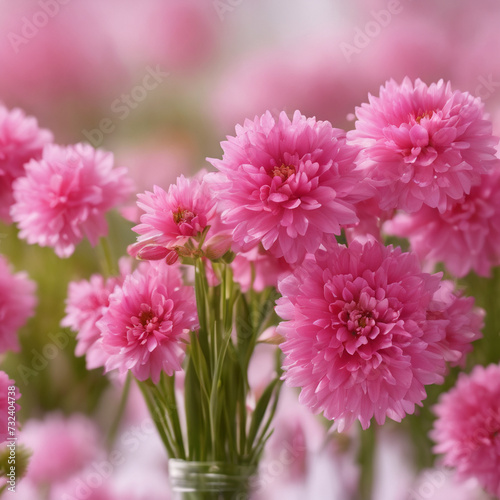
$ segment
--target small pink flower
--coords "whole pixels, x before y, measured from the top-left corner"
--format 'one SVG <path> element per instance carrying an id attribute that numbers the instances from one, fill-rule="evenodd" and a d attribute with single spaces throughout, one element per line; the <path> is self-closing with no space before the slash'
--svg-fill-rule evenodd
<path id="1" fill-rule="evenodd" d="M 349 243 L 355 239 L 365 242 L 374 239 L 382 241 L 381 229 L 385 220 L 390 219 L 393 215 L 393 211 L 382 211 L 379 207 L 379 200 L 377 195 L 367 200 L 361 202 L 356 205 L 358 216 L 360 220 L 359 223 L 352 227 L 346 229 L 345 233 L 347 242 Z"/>
<path id="2" fill-rule="evenodd" d="M 421 210 L 411 215 L 401 214 L 385 224 L 385 230 L 391 234 L 408 238 L 412 248 L 422 260 L 430 263 L 443 262 L 447 270 L 456 277 L 463 277 L 472 270 L 482 276 L 489 276 L 492 267 L 500 264 L 500 182 L 500 169 L 496 169 L 482 176 L 480 185 L 472 187 L 470 193 L 441 213 L 436 209 L 424 206 Z"/>
<path id="3" fill-rule="evenodd" d="M 185 354 L 185 343 L 189 341 L 188 331 L 197 328 L 197 314 L 193 287 L 183 286 L 180 270 L 177 266 L 169 266 L 162 260 L 145 265 L 126 278 L 122 287 L 118 287 L 109 298 L 109 307 L 97 324 L 102 333 L 103 348 L 109 355 L 105 366 L 107 371 L 118 368 L 121 374 L 130 369 L 135 377 L 142 381 L 151 378 L 154 383 L 158 383 L 161 371 L 169 375 L 181 369 L 181 364 Z"/>
<path id="4" fill-rule="evenodd" d="M 12 193 L 12 182 L 25 174 L 24 164 L 33 159 L 41 159 L 43 147 L 52 141 L 52 134 L 48 130 L 39 128 L 35 118 L 25 116 L 24 112 L 19 109 L 8 110 L 0 103 L 0 218 L 7 223 L 11 222 L 9 212 L 14 200 Z"/>
<path id="5" fill-rule="evenodd" d="M 380 187 L 380 205 L 383 210 L 397 208 L 411 212 L 419 210 L 424 204 L 444 212 L 450 204 L 470 192 L 471 186 L 479 184 L 481 175 L 494 166 L 498 167 L 499 161 L 495 156 L 495 144 L 499 141 L 492 136 L 492 123 L 485 119 L 482 101 L 466 92 L 452 91 L 450 83 L 445 84 L 442 79 L 429 87 L 418 78 L 414 84 L 406 77 L 400 86 L 393 79 L 380 89 L 380 97 L 369 96 L 369 103 L 356 108 L 356 130 L 348 132 L 349 143 L 363 147 L 358 163 Z"/>
<path id="6" fill-rule="evenodd" d="M 223 211 L 222 216 L 223 222 L 234 228 L 233 239 L 246 251 L 260 243 L 277 258 L 282 257 L 289 263 L 301 262 L 308 252 L 313 253 L 330 237 L 340 234 L 342 228 L 359 222 L 354 204 L 371 196 L 371 191 L 363 181 L 363 174 L 355 168 L 354 162 L 359 149 L 346 145 L 345 132 L 332 127 L 330 123 L 307 118 L 296 111 L 291 121 L 283 111 L 275 121 L 270 112 L 236 127 L 236 137 L 230 137 L 221 144 L 224 151 L 223 160 L 213 159 L 209 160 L 223 174 L 214 176 L 214 189 L 219 192 Z"/>
<path id="7" fill-rule="evenodd" d="M 87 464 L 98 456 L 99 450 L 99 438 L 97 430 L 93 422 L 83 415 L 77 414 L 67 417 L 56 413 L 48 415 L 42 420 L 30 420 L 23 426 L 22 441 L 33 452 L 30 460 L 26 478 L 36 484 L 50 484 L 63 481 L 84 468 Z"/>
<path id="8" fill-rule="evenodd" d="M 18 389 L 15 385 L 14 379 L 12 381 L 5 372 L 0 371 L 0 444 L 5 442 L 9 437 L 14 438 L 16 437 L 16 430 L 18 419 L 16 415 L 20 408 L 19 404 L 15 401 L 12 405 L 12 396 L 16 401 L 21 396 Z M 13 427 L 9 426 L 9 422 L 15 422 L 16 426 Z M 15 419 L 11 421 L 8 417 L 12 415 Z"/>
<path id="9" fill-rule="evenodd" d="M 77 343 L 75 350 L 75 356 L 81 356 L 86 355 L 86 365 L 88 370 L 103 366 L 108 356 L 103 350 L 100 341 L 101 333 L 96 324 L 102 317 L 109 305 L 109 297 L 116 287 L 122 285 L 125 278 L 131 271 L 130 260 L 126 259 L 120 259 L 120 276 L 105 278 L 98 274 L 92 275 L 89 280 L 82 280 L 78 282 L 70 282 L 66 302 L 66 315 L 61 322 L 61 326 L 70 328 L 77 333 L 76 339 Z"/>
<path id="10" fill-rule="evenodd" d="M 197 178 L 188 179 L 181 175 L 177 180 L 176 184 L 171 184 L 167 192 L 155 185 L 152 192 L 147 191 L 138 195 L 138 205 L 145 213 L 140 216 L 141 223 L 132 229 L 139 234 L 137 243 L 129 247 L 129 253 L 133 256 L 138 256 L 142 258 L 161 256 L 162 259 L 168 254 L 159 248 L 176 249 L 182 247 L 190 240 L 198 238 L 206 228 L 217 223 L 217 201 L 207 184 Z M 211 235 L 215 232 L 211 230 Z"/>
<path id="11" fill-rule="evenodd" d="M 472 350 L 472 342 L 482 337 L 481 330 L 484 326 L 485 310 L 474 306 L 474 298 L 464 296 L 456 291 L 452 281 L 443 281 L 440 287 L 435 293 L 428 308 L 427 320 L 429 329 L 435 328 L 439 331 L 436 335 L 441 336 L 441 330 L 445 328 L 445 337 L 436 344 L 438 348 L 450 366 L 465 365 L 466 354 Z"/>
<path id="12" fill-rule="evenodd" d="M 20 229 L 19 236 L 32 244 L 37 243 L 41 246 L 49 246 L 54 248 L 57 255 L 62 258 L 71 256 L 76 246 L 86 235 L 92 245 L 96 244 L 99 237 L 106 235 L 108 230 L 105 218 L 105 213 L 126 199 L 132 189 L 131 181 L 126 177 L 126 168 L 113 168 L 113 155 L 100 150 L 95 150 L 87 144 L 78 144 L 73 146 L 64 147 L 49 145 L 44 149 L 42 159 L 38 161 L 33 160 L 26 165 L 26 176 L 18 179 L 14 184 L 14 197 L 16 201 L 10 212 Z"/>
<path id="13" fill-rule="evenodd" d="M 275 311 L 285 320 L 278 327 L 278 332 L 287 340 L 280 346 L 286 356 L 284 363 L 285 379 L 290 386 L 302 388 L 300 401 L 316 413 L 323 412 L 326 418 L 334 419 L 339 430 L 347 429 L 358 418 L 364 430 L 369 426 L 372 416 L 381 425 L 387 417 L 399 422 L 407 413 L 413 413 L 416 404 L 420 405 L 426 396 L 425 385 L 442 382 L 445 369 L 445 361 L 436 344 L 443 340 L 446 331 L 427 328 L 427 309 L 440 283 L 440 276 L 422 273 L 416 256 L 372 241 L 363 245 L 354 240 L 348 248 L 341 246 L 331 248 L 326 252 L 318 252 L 315 258 L 308 258 L 300 268 L 280 281 L 279 289 L 283 296 L 279 301 Z"/>
<path id="14" fill-rule="evenodd" d="M 247 292 L 252 288 L 259 293 L 269 286 L 276 287 L 277 285 L 279 276 L 291 271 L 292 267 L 286 262 L 284 258 L 277 258 L 265 251 L 261 247 L 257 246 L 247 252 L 237 254 L 231 265 L 235 282 L 239 283 L 242 292 Z"/>
<path id="15" fill-rule="evenodd" d="M 0 255 L 0 354 L 8 350 L 17 351 L 20 349 L 19 342 L 16 334 L 19 329 L 24 326 L 27 321 L 33 315 L 37 301 L 35 293 L 36 289 L 36 284 L 28 278 L 27 273 L 21 272 L 13 274 L 11 269 L 6 259 Z"/>
<path id="16" fill-rule="evenodd" d="M 489 365 L 488 367 L 476 366 L 470 375 L 460 374 L 457 385 L 448 392 L 442 395 L 434 410 L 437 416 L 431 435 L 432 439 L 437 443 L 434 449 L 436 453 L 444 454 L 444 465 L 455 468 L 460 479 L 476 478 L 479 482 L 491 495 L 500 496 L 500 406 L 500 365 Z"/>

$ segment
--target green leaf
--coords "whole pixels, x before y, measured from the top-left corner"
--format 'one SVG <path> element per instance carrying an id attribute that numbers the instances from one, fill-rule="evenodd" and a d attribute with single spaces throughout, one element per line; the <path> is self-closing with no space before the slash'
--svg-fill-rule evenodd
<path id="1" fill-rule="evenodd" d="M 267 387 L 259 399 L 252 417 L 247 443 L 247 451 L 249 454 L 254 443 L 256 436 L 265 416 L 272 397 L 275 392 L 275 389 L 280 387 L 281 383 L 280 379 L 274 379 Z M 267 422 L 270 422 L 269 418 Z"/>
<path id="2" fill-rule="evenodd" d="M 192 461 L 202 460 L 203 431 L 204 425 L 203 419 L 202 398 L 200 383 L 194 367 L 193 359 L 190 359 L 187 366 L 185 378 L 185 392 L 184 390 L 186 420 L 188 440 L 188 459 Z"/>

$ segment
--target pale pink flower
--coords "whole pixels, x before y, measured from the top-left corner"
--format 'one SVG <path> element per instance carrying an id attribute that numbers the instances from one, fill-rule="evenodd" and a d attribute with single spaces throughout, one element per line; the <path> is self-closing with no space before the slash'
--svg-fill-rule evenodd
<path id="1" fill-rule="evenodd" d="M 58 482 L 63 481 L 81 470 L 91 461 L 99 456 L 99 436 L 95 426 L 91 420 L 80 414 L 74 414 L 68 417 L 58 413 L 48 415 L 42 420 L 30 420 L 23 426 L 22 439 L 24 445 L 32 450 L 32 454 L 26 476 L 32 482 L 37 484 Z"/>
<path id="2" fill-rule="evenodd" d="M 368 89 L 377 89 L 381 80 L 379 71 L 383 61 L 378 61 L 378 65 L 365 61 L 359 64 L 356 56 L 352 61 L 347 61 L 338 46 L 347 34 L 334 33 L 329 30 L 327 34 L 318 32 L 310 37 L 291 39 L 284 45 L 274 46 L 267 44 L 255 53 L 251 53 L 227 66 L 227 71 L 222 74 L 214 89 L 210 104 L 211 113 L 222 132 L 228 133 L 234 129 L 234 124 L 243 122 L 246 117 L 260 115 L 267 110 L 284 110 L 288 112 L 298 109 L 306 116 L 315 116 L 322 120 L 328 120 L 341 128 L 348 124 L 346 117 L 365 96 Z M 293 81 L 294 85 L 283 85 L 283 75 L 287 76 L 287 81 Z M 370 71 L 366 70 L 366 65 L 370 65 Z"/>
<path id="3" fill-rule="evenodd" d="M 495 156 L 495 144 L 499 141 L 492 136 L 492 123 L 485 119 L 482 101 L 466 92 L 452 91 L 450 83 L 445 84 L 443 80 L 428 86 L 418 78 L 414 83 L 406 77 L 400 86 L 392 79 L 381 88 L 379 97 L 369 96 L 369 103 L 356 108 L 356 129 L 347 134 L 349 143 L 362 147 L 358 163 L 380 187 L 380 205 L 382 209 L 398 208 L 411 212 L 419 210 L 424 204 L 444 212 L 450 204 L 470 192 L 471 186 L 479 184 L 481 175 L 494 166 L 498 167 L 499 161 Z"/>
<path id="4" fill-rule="evenodd" d="M 491 495 L 500 496 L 500 422 L 500 366 L 491 364 L 487 367 L 476 366 L 470 374 L 460 374 L 457 384 L 447 393 L 443 394 L 434 409 L 437 416 L 431 435 L 432 439 L 437 443 L 434 449 L 435 453 L 444 454 L 443 461 L 444 465 L 455 468 L 459 479 L 476 478 L 479 482 Z"/>
<path id="5" fill-rule="evenodd" d="M 42 154 L 43 147 L 52 141 L 52 133 L 45 129 L 40 129 L 35 118 L 26 116 L 22 110 L 18 109 L 9 110 L 0 104 L 0 218 L 6 222 L 11 222 L 9 211 L 14 201 L 12 194 L 12 182 L 25 174 L 24 164 L 33 159 L 39 159 Z"/>
<path id="6" fill-rule="evenodd" d="M 188 70 L 198 69 L 214 55 L 218 39 L 221 35 L 220 22 L 216 14 L 216 5 L 209 2 L 201 2 L 197 0 L 184 0 L 180 2 L 176 0 L 161 0 L 151 2 L 152 6 L 142 26 L 142 39 L 137 41 L 144 46 L 142 57 L 147 56 L 156 63 L 160 61 L 165 68 L 173 70 L 177 73 Z"/>
<path id="7" fill-rule="evenodd" d="M 359 241 L 365 242 L 371 239 L 375 239 L 382 241 L 381 229 L 385 220 L 390 219 L 393 215 L 393 211 L 382 211 L 379 207 L 379 197 L 376 195 L 369 199 L 361 202 L 356 205 L 357 213 L 360 220 L 354 227 L 346 228 L 345 233 L 347 242 L 349 243 L 355 239 Z"/>
<path id="8" fill-rule="evenodd" d="M 298 402 L 295 390 L 286 386 L 281 389 L 279 404 L 274 420 L 274 431 L 266 445 L 266 450 L 260 465 L 253 500 L 296 500 L 311 499 L 324 500 L 328 499 L 343 500 L 355 498 L 355 493 L 358 486 L 358 466 L 352 452 L 354 447 L 350 445 L 350 436 L 338 434 L 327 436 L 325 426 L 305 407 Z"/>
<path id="9" fill-rule="evenodd" d="M 381 425 L 387 417 L 399 421 L 407 414 L 413 412 L 426 396 L 425 385 L 442 382 L 445 369 L 445 360 L 434 345 L 445 337 L 444 329 L 427 329 L 427 309 L 439 285 L 440 275 L 430 275 L 422 272 L 415 255 L 372 241 L 363 245 L 354 240 L 349 247 L 337 246 L 308 259 L 295 272 L 280 281 L 279 289 L 283 296 L 278 301 L 276 312 L 284 321 L 278 327 L 278 332 L 287 340 L 280 346 L 286 356 L 284 361 L 285 379 L 290 386 L 301 387 L 300 401 L 316 413 L 323 412 L 326 418 L 334 420 L 339 431 L 347 429 L 357 418 L 366 430 L 372 417 Z"/>
<path id="10" fill-rule="evenodd" d="M 437 335 L 441 337 L 441 330 L 445 328 L 445 337 L 440 341 L 436 345 L 450 366 L 465 365 L 466 354 L 472 351 L 472 342 L 482 337 L 481 330 L 484 326 L 485 310 L 474 306 L 474 297 L 466 297 L 460 292 L 456 292 L 452 281 L 443 281 L 440 287 L 435 293 L 428 307 L 427 321 L 429 330 L 435 327 L 438 331 Z"/>
<path id="11" fill-rule="evenodd" d="M 68 288 L 68 295 L 66 301 L 65 316 L 61 321 L 61 326 L 68 327 L 77 332 L 75 353 L 76 357 L 86 355 L 86 365 L 88 370 L 103 366 L 108 356 L 103 350 L 100 341 L 101 333 L 96 324 L 102 317 L 109 305 L 109 296 L 114 290 L 116 286 L 121 286 L 126 276 L 131 273 L 131 262 L 124 257 L 120 262 L 120 276 L 105 278 L 99 274 L 92 275 L 89 280 L 83 280 L 76 282 L 70 282 Z"/>
<path id="12" fill-rule="evenodd" d="M 33 315 L 37 300 L 35 293 L 37 284 L 29 279 L 26 272 L 13 273 L 6 259 L 0 255 L 0 354 L 8 350 L 17 351 L 20 349 L 19 343 L 17 335 L 17 331 L 26 324 L 27 320 Z"/>
<path id="13" fill-rule="evenodd" d="M 168 375 L 180 370 L 185 353 L 185 345 L 189 340 L 188 332 L 197 328 L 197 314 L 193 287 L 183 286 L 181 272 L 177 266 L 169 266 L 162 260 L 142 267 L 126 278 L 122 287 L 118 287 L 109 298 L 110 304 L 107 310 L 97 324 L 102 333 L 103 348 L 109 355 L 105 366 L 107 371 L 118 368 L 121 374 L 130 369 L 134 376 L 141 381 L 151 378 L 154 383 L 158 383 L 162 370 Z"/>
<path id="14" fill-rule="evenodd" d="M 330 123 L 307 118 L 296 111 L 291 121 L 283 111 L 276 120 L 270 112 L 236 127 L 236 135 L 221 143 L 224 153 L 223 160 L 211 159 L 212 164 L 223 174 L 214 174 L 214 190 L 220 193 L 223 222 L 234 228 L 233 239 L 245 252 L 259 243 L 275 257 L 282 257 L 289 263 L 295 263 L 303 260 L 307 252 L 315 252 L 328 238 L 341 233 L 342 228 L 359 222 L 354 204 L 370 196 L 372 192 L 363 181 L 363 175 L 355 168 L 354 161 L 358 152 L 357 148 L 346 145 L 344 131 L 332 127 Z"/>
<path id="15" fill-rule="evenodd" d="M 16 438 L 17 431 L 16 431 L 18 420 L 17 413 L 20 409 L 20 405 L 16 402 L 21 396 L 18 389 L 15 385 L 15 381 L 10 379 L 6 372 L 0 371 L 0 444 L 5 442 L 9 438 Z M 13 416 L 15 420 L 10 420 L 10 423 L 14 422 L 15 426 L 9 426 L 9 416 Z"/>
<path id="16" fill-rule="evenodd" d="M 140 218 L 141 223 L 132 229 L 139 234 L 137 243 L 129 247 L 129 253 L 133 256 L 138 256 L 145 259 L 155 257 L 159 259 L 164 258 L 169 253 L 164 249 L 177 250 L 185 245 L 189 240 L 198 238 L 207 227 L 217 223 L 217 200 L 210 191 L 208 184 L 196 178 L 186 178 L 181 175 L 175 184 L 171 184 L 167 192 L 155 184 L 152 192 L 147 191 L 138 195 L 138 205 L 144 212 Z M 212 229 L 209 235 L 213 235 Z"/>
<path id="17" fill-rule="evenodd" d="M 257 246 L 247 252 L 241 253 L 237 253 L 235 258 L 231 264 L 234 281 L 238 283 L 242 291 L 246 292 L 252 289 L 258 292 L 263 291 L 267 286 L 276 287 L 277 285 L 279 276 L 292 270 L 291 266 L 286 262 L 284 258 L 277 258 L 267 252 L 261 246 Z"/>
<path id="18" fill-rule="evenodd" d="M 67 128 L 71 126 L 74 134 L 81 132 L 82 123 L 74 113 L 94 112 L 101 106 L 109 111 L 109 105 L 124 90 L 133 84 L 124 64 L 124 59 L 120 57 L 108 29 L 110 15 L 100 13 L 102 2 L 89 1 L 46 2 L 42 5 L 28 0 L 20 0 L 1 10 L 0 29 L 5 35 L 4 43 L 0 44 L 0 59 L 2 63 L 2 73 L 10 76 L 0 80 L 0 93 L 6 101 L 20 103 L 26 108 L 35 109 L 39 117 L 43 114 L 57 126 L 62 133 L 68 133 Z M 105 78 L 96 78 L 102 71 L 106 72 Z M 88 26 L 92 26 L 92 37 L 88 32 Z"/>
<path id="19" fill-rule="evenodd" d="M 42 159 L 38 161 L 33 160 L 26 165 L 26 176 L 18 179 L 14 184 L 14 197 L 16 201 L 10 212 L 20 229 L 19 236 L 32 244 L 37 243 L 41 246 L 49 246 L 54 248 L 57 255 L 62 258 L 71 256 L 76 246 L 86 235 L 92 245 L 96 245 L 98 238 L 107 234 L 108 229 L 105 217 L 105 213 L 126 199 L 133 188 L 124 168 L 113 168 L 113 155 L 85 144 L 77 144 L 73 146 L 63 147 L 49 144 L 44 150 Z"/>
<path id="20" fill-rule="evenodd" d="M 436 209 L 424 206 L 421 210 L 411 215 L 399 214 L 391 221 L 387 222 L 385 228 L 388 233 L 408 238 L 412 248 L 422 260 L 430 263 L 443 262 L 447 270 L 456 277 L 463 277 L 472 270 L 482 276 L 489 276 L 492 267 L 500 264 L 500 182 L 500 169 L 496 169 L 482 176 L 480 185 L 472 187 L 470 193 L 441 213 Z"/>

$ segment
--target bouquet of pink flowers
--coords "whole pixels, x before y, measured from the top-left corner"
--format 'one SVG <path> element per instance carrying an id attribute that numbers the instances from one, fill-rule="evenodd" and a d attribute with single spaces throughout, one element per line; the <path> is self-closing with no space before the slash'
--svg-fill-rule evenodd
<path id="1" fill-rule="evenodd" d="M 500 255 L 500 166 L 494 137 L 481 100 L 442 81 L 429 85 L 406 78 L 401 84 L 391 80 L 356 110 L 355 128 L 347 132 L 299 113 L 265 114 L 236 127 L 236 135 L 222 142 L 223 158 L 209 160 L 215 171 L 203 171 L 188 179 L 182 175 L 166 189 L 158 185 L 137 196 L 141 219 L 132 229 L 139 237 L 127 247 L 129 256 L 115 260 L 116 244 L 109 240 L 106 213 L 126 201 L 134 189 L 124 168 L 114 168 L 112 155 L 85 144 L 61 147 L 52 143 L 52 135 L 21 112 L 0 107 L 0 214 L 5 223 L 16 222 L 22 241 L 53 248 L 59 258 L 69 258 L 83 239 L 101 247 L 102 273 L 70 282 L 62 324 L 76 333 L 75 356 L 85 356 L 87 370 L 117 371 L 124 395 L 109 438 L 113 442 L 132 380 L 136 379 L 169 459 L 169 477 L 174 498 L 258 498 L 259 478 L 258 467 L 271 434 L 283 384 L 297 389 L 298 402 L 322 418 L 329 435 L 350 434 L 359 423 L 358 445 L 361 468 L 356 499 L 369 500 L 373 485 L 374 424 L 403 420 L 424 405 L 429 391 L 466 366 L 466 357 L 482 334 L 486 314 L 496 309 L 495 297 L 480 288 L 487 282 L 498 290 Z M 436 443 L 434 450 L 463 479 L 474 478 L 489 494 L 500 498 L 500 366 L 477 358 L 472 374 L 461 373 L 456 386 L 441 396 L 431 437 Z M 14 334 L 34 311 L 34 284 L 22 273 L 14 274 L 2 257 L 0 269 L 0 345 L 3 351 L 20 349 Z M 259 345 L 272 350 L 270 376 L 257 388 L 248 375 Z M 8 405 L 17 405 L 18 391 L 5 399 L 14 382 L 0 371 L 3 442 L 16 430 L 3 421 Z M 498 323 L 486 326 L 483 350 L 497 341 Z M 478 295 L 479 308 L 463 287 Z M 3 466 L 6 490 L 9 485 L 8 466 Z"/>

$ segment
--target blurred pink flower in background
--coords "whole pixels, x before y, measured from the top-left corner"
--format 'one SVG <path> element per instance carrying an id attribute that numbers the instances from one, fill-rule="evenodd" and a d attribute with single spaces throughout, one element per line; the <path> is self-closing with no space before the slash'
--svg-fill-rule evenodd
<path id="1" fill-rule="evenodd" d="M 500 409 L 498 403 L 500 399 L 500 366 L 492 364 L 486 367 L 477 365 L 470 374 L 461 373 L 454 388 L 441 396 L 434 410 L 437 417 L 430 437 L 437 443 L 434 449 L 435 453 L 443 454 L 443 465 L 455 468 L 459 479 L 475 478 L 491 495 L 500 496 L 500 433 Z"/>
<path id="2" fill-rule="evenodd" d="M 445 0 L 441 2 L 414 2 L 408 1 L 388 2 L 384 0 L 370 2 L 369 12 L 364 1 L 355 1 L 342 6 L 344 23 L 340 38 L 348 55 L 350 71 L 355 67 L 362 67 L 369 76 L 366 89 L 371 92 L 376 91 L 371 82 L 378 84 L 392 78 L 400 82 L 406 75 L 412 79 L 419 78 L 424 81 L 451 80 L 457 88 L 463 89 L 482 99 L 488 99 L 488 107 L 500 101 L 500 75 L 496 61 L 500 43 L 497 34 L 499 7 L 495 0 L 479 0 L 473 4 L 463 0 Z"/>
<path id="3" fill-rule="evenodd" d="M 193 287 L 183 286 L 181 272 L 177 266 L 169 266 L 162 260 L 139 269 L 126 278 L 122 287 L 117 288 L 109 298 L 110 305 L 97 325 L 102 333 L 104 350 L 108 353 L 108 359 L 105 366 L 107 371 L 118 368 L 121 375 L 130 369 L 136 378 L 143 381 L 149 378 L 156 384 L 163 370 L 168 376 L 181 369 L 181 364 L 185 354 L 185 343 L 189 340 L 188 331 L 197 328 L 197 314 Z"/>
<path id="4" fill-rule="evenodd" d="M 327 435 L 326 426 L 306 408 L 298 402 L 296 391 L 285 386 L 282 390 L 275 418 L 275 430 L 268 443 L 264 457 L 260 466 L 260 473 L 252 500 L 299 500 L 305 498 L 325 498 L 324 492 L 328 492 L 328 497 L 337 500 L 347 500 L 352 498 L 357 486 L 358 468 L 353 459 L 351 445 L 351 436 Z"/>
<path id="5" fill-rule="evenodd" d="M 377 444 L 373 459 L 373 468 L 374 480 L 372 500 L 410 500 L 406 495 L 415 477 L 414 451 L 411 440 L 407 434 L 403 432 L 401 426 L 389 424 L 375 429 L 376 434 Z M 362 435 L 358 434 L 358 439 L 363 439 Z"/>
<path id="6" fill-rule="evenodd" d="M 0 444 L 4 443 L 8 438 L 17 437 L 10 434 L 9 429 L 15 432 L 18 425 L 17 419 L 14 426 L 8 425 L 14 421 L 9 418 L 9 414 L 15 416 L 20 409 L 20 405 L 16 402 L 12 404 L 12 398 L 16 401 L 20 398 L 21 395 L 18 388 L 15 385 L 15 381 L 9 378 L 9 376 L 4 372 L 0 370 Z M 14 386 L 13 390 L 9 389 Z"/>
<path id="7" fill-rule="evenodd" d="M 358 150 L 345 144 L 345 132 L 332 127 L 330 123 L 307 118 L 296 111 L 291 121 L 283 111 L 275 120 L 270 112 L 236 127 L 236 135 L 221 143 L 224 153 L 222 160 L 210 159 L 211 163 L 222 173 L 213 177 L 213 191 L 224 193 L 221 197 L 222 220 L 230 227 L 234 227 L 233 238 L 242 251 L 248 251 L 259 243 L 276 258 L 283 257 L 289 264 L 300 263 L 308 252 L 313 253 L 330 237 L 341 233 L 341 227 L 357 223 L 355 203 L 367 198 L 372 194 L 369 185 L 363 183 L 363 174 L 355 168 L 354 162 Z"/>
<path id="8" fill-rule="evenodd" d="M 11 268 L 6 258 L 0 255 L 0 354 L 8 350 L 18 351 L 20 348 L 17 332 L 27 321 L 34 313 L 35 307 L 37 303 L 35 282 L 29 279 L 27 273 L 23 272 L 13 273 Z"/>
<path id="9" fill-rule="evenodd" d="M 245 118 L 263 114 L 267 110 L 284 110 L 290 114 L 298 108 L 305 116 L 314 116 L 321 120 L 330 120 L 335 126 L 342 127 L 346 124 L 346 117 L 366 95 L 367 88 L 376 87 L 380 80 L 371 76 L 373 72 L 368 72 L 361 66 L 348 64 L 338 47 L 340 41 L 330 36 L 317 36 L 312 42 L 308 39 L 285 47 L 273 47 L 247 56 L 228 68 L 227 72 L 222 75 L 213 92 L 210 107 L 214 120 L 223 131 L 231 131 L 236 123 L 241 123 Z"/>
<path id="10" fill-rule="evenodd" d="M 31 482 L 38 485 L 43 484 L 51 484 L 64 481 L 74 474 L 79 472 L 91 461 L 99 457 L 102 452 L 99 444 L 100 440 L 97 429 L 93 421 L 81 414 L 76 414 L 66 417 L 59 413 L 53 413 L 45 416 L 43 420 L 30 420 L 25 423 L 22 434 L 22 443 L 32 451 L 26 478 Z"/>
<path id="11" fill-rule="evenodd" d="M 14 201 L 12 194 L 12 182 L 25 174 L 24 164 L 33 159 L 41 159 L 43 147 L 52 141 L 52 133 L 48 130 L 39 128 L 35 118 L 26 116 L 22 110 L 18 109 L 9 110 L 0 104 L 0 218 L 7 223 L 12 221 L 9 214 L 10 208 Z"/>
<path id="12" fill-rule="evenodd" d="M 33 160 L 26 165 L 26 176 L 16 180 L 14 184 L 14 197 L 16 202 L 11 210 L 12 217 L 20 229 L 19 237 L 25 239 L 31 244 L 37 243 L 41 246 L 53 247 L 57 255 L 62 258 L 71 256 L 77 244 L 86 236 L 94 247 L 97 243 L 99 237 L 107 235 L 108 229 L 105 217 L 105 213 L 126 200 L 132 189 L 132 184 L 126 173 L 126 168 L 113 168 L 113 155 L 102 150 L 96 150 L 87 144 L 77 144 L 66 147 L 49 145 L 44 149 L 42 159 L 38 161 Z"/>
<path id="13" fill-rule="evenodd" d="M 176 0 L 157 0 L 152 2 L 152 8 L 150 9 L 143 25 L 142 41 L 144 54 L 153 61 L 159 62 L 168 70 L 172 70 L 177 72 L 196 69 L 208 61 L 213 54 L 216 48 L 221 29 L 213 3 L 196 0 L 184 0 L 180 2 Z"/>
<path id="14" fill-rule="evenodd" d="M 83 471 L 79 474 L 68 479 L 65 483 L 55 484 L 51 489 L 49 500 L 75 499 L 82 498 L 86 500 L 123 500 L 115 495 L 107 484 L 106 477 L 104 477 L 93 468 L 89 468 L 89 471 Z M 104 468 L 102 474 L 107 474 L 108 469 Z"/>
<path id="15" fill-rule="evenodd" d="M 400 214 L 385 224 L 384 229 L 390 234 L 409 239 L 411 247 L 422 260 L 434 264 L 441 261 L 451 274 L 458 277 L 463 277 L 473 270 L 481 276 L 489 276 L 492 268 L 500 264 L 500 183 L 500 168 L 495 168 L 490 173 L 481 176 L 481 184 L 471 188 L 470 194 L 464 196 L 457 202 L 442 213 L 435 209 L 425 206 L 414 214 Z"/>
<path id="16" fill-rule="evenodd" d="M 109 305 L 109 296 L 114 290 L 116 286 L 121 286 L 127 275 L 131 273 L 131 259 L 123 258 L 119 260 L 120 276 L 105 278 L 101 275 L 97 274 L 92 275 L 89 280 L 84 280 L 69 283 L 65 311 L 66 315 L 61 321 L 61 326 L 70 328 L 77 333 L 76 339 L 77 343 L 75 350 L 75 356 L 86 356 L 86 365 L 88 370 L 103 366 L 108 356 L 103 350 L 100 342 L 101 332 L 95 323 L 102 318 Z"/>
<path id="17" fill-rule="evenodd" d="M 472 351 L 472 342 L 482 337 L 481 331 L 484 326 L 485 310 L 474 306 L 474 297 L 465 297 L 462 293 L 455 291 L 455 287 L 452 281 L 443 281 L 440 287 L 434 294 L 427 313 L 428 327 L 440 330 L 445 327 L 445 337 L 436 345 L 450 366 L 465 366 L 466 354 Z"/>
<path id="18" fill-rule="evenodd" d="M 421 405 L 426 396 L 425 385 L 442 382 L 445 369 L 444 356 L 431 351 L 445 336 L 444 328 L 428 331 L 427 311 L 433 295 L 440 286 L 440 275 L 431 275 L 421 272 L 416 256 L 373 241 L 363 245 L 354 240 L 348 248 L 342 246 L 330 248 L 325 253 L 318 252 L 315 259 L 306 260 L 302 267 L 280 281 L 279 288 L 283 298 L 277 300 L 276 313 L 285 320 L 278 325 L 278 332 L 287 339 L 280 346 L 285 355 L 284 365 L 285 379 L 290 386 L 301 387 L 300 402 L 316 413 L 323 412 L 326 418 L 334 420 L 339 432 L 348 429 L 357 418 L 365 430 L 374 416 L 378 424 L 383 424 L 388 417 L 399 422 L 407 413 L 413 413 L 416 404 Z"/>
<path id="19" fill-rule="evenodd" d="M 63 2 L 46 2 L 48 9 L 43 9 L 40 2 L 22 0 L 2 9 L 1 31 L 4 35 L 0 43 L 0 56 L 3 74 L 10 76 L 0 80 L 0 93 L 5 101 L 28 108 L 53 121 L 52 113 L 60 117 L 59 109 L 62 103 L 70 108 L 85 101 L 87 106 L 112 100 L 117 89 L 121 88 L 128 75 L 107 30 L 105 17 L 99 14 L 99 2 L 94 0 Z M 93 31 L 89 37 L 89 26 Z"/>
<path id="20" fill-rule="evenodd" d="M 237 254 L 231 265 L 233 272 L 233 278 L 235 282 L 239 283 L 241 291 L 245 293 L 251 289 L 259 292 L 263 291 L 266 287 L 276 287 L 277 285 L 279 276 L 292 270 L 292 268 L 283 257 L 277 258 L 268 253 L 259 245 L 246 252 Z"/>
<path id="21" fill-rule="evenodd" d="M 438 209 L 442 213 L 465 194 L 469 193 L 472 186 L 480 183 L 480 176 L 492 167 L 498 167 L 500 163 L 495 156 L 495 146 L 499 140 L 492 136 L 492 124 L 485 119 L 482 102 L 468 93 L 452 92 L 450 83 L 446 84 L 441 80 L 436 84 L 427 85 L 418 78 L 414 83 L 406 77 L 400 86 L 392 79 L 381 88 L 379 97 L 369 96 L 369 104 L 365 103 L 356 108 L 356 129 L 347 133 L 349 143 L 363 148 L 358 159 L 359 164 L 377 184 L 380 191 L 381 208 L 385 210 L 397 208 L 411 212 L 419 210 L 423 204 Z"/>

